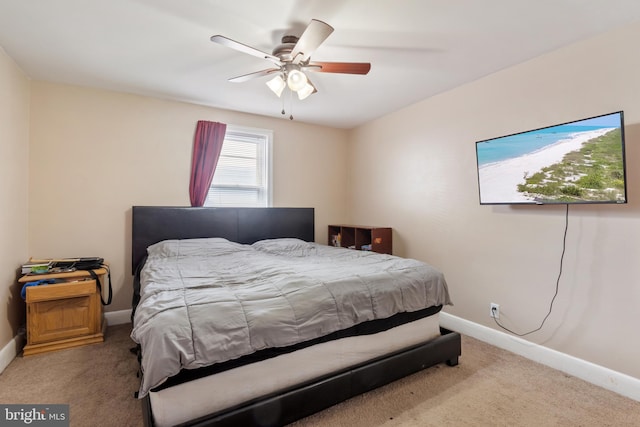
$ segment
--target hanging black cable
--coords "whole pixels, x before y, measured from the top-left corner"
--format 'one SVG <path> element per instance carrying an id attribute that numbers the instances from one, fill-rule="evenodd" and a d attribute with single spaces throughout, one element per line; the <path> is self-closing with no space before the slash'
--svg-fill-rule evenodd
<path id="1" fill-rule="evenodd" d="M 558 294 L 559 290 L 559 284 L 563 269 L 563 261 L 565 253 L 566 247 L 566 240 L 568 228 L 568 222 L 569 204 L 566 205 L 565 222 L 565 226 L 563 238 L 562 253 L 561 252 L 560 262 L 559 273 L 557 277 L 555 289 L 555 293 L 550 303 L 548 312 L 542 321 L 539 327 L 535 329 L 525 333 L 519 333 L 515 332 L 508 328 L 504 326 L 499 322 L 495 316 L 493 318 L 496 324 L 503 329 L 515 335 L 520 336 L 525 336 L 540 330 L 543 326 L 547 319 L 550 315 L 552 311 L 553 304 Z"/>

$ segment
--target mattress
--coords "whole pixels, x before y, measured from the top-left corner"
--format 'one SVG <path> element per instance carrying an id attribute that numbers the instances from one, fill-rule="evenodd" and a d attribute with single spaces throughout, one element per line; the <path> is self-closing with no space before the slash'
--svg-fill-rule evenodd
<path id="1" fill-rule="evenodd" d="M 439 313 L 374 334 L 349 337 L 322 343 L 255 363 L 228 370 L 217 374 L 149 393 L 154 422 L 157 427 L 171 426 L 238 406 L 274 392 L 286 390 L 300 384 L 354 367 L 367 361 L 429 341 L 440 335 L 439 322 Z"/>
<path id="2" fill-rule="evenodd" d="M 170 377 L 160 385 L 151 390 L 156 391 L 200 378 L 212 375 L 249 364 L 258 362 L 325 342 L 350 337 L 374 334 L 433 315 L 441 311 L 442 306 L 433 306 L 425 309 L 413 312 L 402 312 L 388 318 L 369 321 L 311 340 L 285 347 L 271 348 L 264 349 L 242 357 L 196 369 L 183 369 L 177 375 Z"/>

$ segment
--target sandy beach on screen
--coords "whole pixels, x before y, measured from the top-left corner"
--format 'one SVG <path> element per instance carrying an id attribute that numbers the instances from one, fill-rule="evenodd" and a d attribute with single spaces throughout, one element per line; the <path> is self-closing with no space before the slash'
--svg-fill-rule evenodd
<path id="1" fill-rule="evenodd" d="M 525 183 L 525 173 L 530 176 L 548 166 L 561 162 L 566 154 L 580 149 L 585 142 L 605 134 L 614 128 L 604 128 L 597 130 L 577 133 L 573 138 L 564 139 L 537 151 L 515 158 L 489 164 L 479 168 L 479 178 L 481 190 L 481 203 L 498 203 L 507 201 L 514 202 L 524 202 L 533 200 L 520 193 L 517 189 L 518 184 Z"/>

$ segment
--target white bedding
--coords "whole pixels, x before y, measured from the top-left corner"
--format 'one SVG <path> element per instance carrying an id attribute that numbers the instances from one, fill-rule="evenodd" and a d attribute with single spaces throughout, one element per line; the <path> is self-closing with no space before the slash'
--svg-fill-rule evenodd
<path id="1" fill-rule="evenodd" d="M 237 358 L 265 348 L 283 347 L 313 339 L 370 320 L 386 318 L 400 312 L 410 312 L 433 306 L 450 304 L 447 286 L 442 274 L 426 263 L 382 254 L 330 247 L 293 239 L 266 240 L 250 245 L 242 245 L 219 238 L 164 241 L 149 247 L 147 261 L 141 275 L 141 298 L 135 312 L 132 339 L 141 345 L 143 379 L 138 396 L 144 397 L 151 388 L 159 385 L 182 369 L 193 369 Z"/>

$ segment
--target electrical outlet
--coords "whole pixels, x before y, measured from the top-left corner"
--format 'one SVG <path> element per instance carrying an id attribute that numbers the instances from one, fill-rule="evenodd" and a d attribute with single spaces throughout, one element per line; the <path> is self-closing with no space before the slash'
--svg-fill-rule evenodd
<path id="1" fill-rule="evenodd" d="M 490 317 L 492 317 L 498 319 L 500 318 L 500 309 L 499 304 L 493 303 L 491 303 L 490 306 Z"/>

